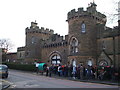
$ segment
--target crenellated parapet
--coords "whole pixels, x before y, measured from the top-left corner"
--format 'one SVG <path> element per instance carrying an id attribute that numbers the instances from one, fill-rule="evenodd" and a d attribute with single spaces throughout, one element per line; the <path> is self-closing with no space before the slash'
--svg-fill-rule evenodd
<path id="1" fill-rule="evenodd" d="M 68 44 L 68 42 L 64 40 L 60 42 L 56 42 L 46 43 L 41 47 L 46 48 L 54 48 L 63 46 L 67 46 Z"/>
<path id="2" fill-rule="evenodd" d="M 83 17 L 91 17 L 93 19 L 97 20 L 99 23 L 99 21 L 107 23 L 106 22 L 106 16 L 105 15 L 100 13 L 101 12 L 97 12 L 96 7 L 97 5 L 95 3 L 91 3 L 87 8 L 86 12 L 83 8 L 82 6 L 82 8 L 78 8 L 78 10 L 74 9 L 72 9 L 69 13 L 68 11 L 67 20 L 68 21 L 78 18 Z"/>
<path id="3" fill-rule="evenodd" d="M 52 47 L 56 47 L 63 46 L 66 45 L 64 46 L 68 45 L 68 41 L 67 43 L 68 39 L 68 35 L 64 36 L 60 36 L 60 35 L 56 33 L 57 34 L 54 34 L 48 39 L 44 41 L 43 47 L 45 48 Z"/>
<path id="4" fill-rule="evenodd" d="M 63 41 L 63 36 L 60 36 L 60 35 L 56 33 L 56 34 L 51 35 L 49 38 L 49 39 L 46 40 L 45 43 L 50 44 L 48 43 L 54 42 L 54 43 Z"/>
<path id="5" fill-rule="evenodd" d="M 19 47 L 18 46 L 17 51 L 25 51 L 25 46 L 23 47 Z"/>
<path id="6" fill-rule="evenodd" d="M 36 33 L 49 34 L 51 35 L 54 34 L 54 30 L 42 27 L 40 29 L 39 26 L 38 27 L 36 22 L 34 23 L 35 22 L 31 22 L 31 26 L 26 28 L 25 31 L 26 29 L 26 34 L 29 33 Z"/>

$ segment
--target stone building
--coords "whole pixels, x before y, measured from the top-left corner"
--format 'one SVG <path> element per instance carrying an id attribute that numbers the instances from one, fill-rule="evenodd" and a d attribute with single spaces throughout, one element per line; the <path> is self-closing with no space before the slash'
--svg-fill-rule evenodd
<path id="1" fill-rule="evenodd" d="M 109 65 L 109 66 L 113 65 L 117 67 L 120 63 L 119 64 L 120 52 L 120 46 L 118 42 L 119 42 L 120 38 L 119 27 L 120 29 L 120 21 L 118 21 L 119 25 L 113 28 L 106 27 L 106 22 L 107 20 L 105 15 L 101 13 L 96 10 L 97 5 L 93 2 L 88 6 L 86 11 L 85 12 L 83 8 L 78 8 L 78 10 L 72 9 L 67 15 L 68 29 L 68 35 L 62 36 L 58 34 L 54 34 L 54 31 L 50 29 L 46 28 L 46 29 L 42 27 L 40 29 L 36 22 L 31 22 L 31 26 L 26 28 L 26 43 L 25 47 L 21 48 L 20 46 L 18 49 L 18 59 L 20 59 L 20 53 L 21 55 L 22 53 L 24 62 L 34 62 L 37 60 L 42 62 L 46 62 L 48 64 L 71 64 L 75 65 L 82 64 L 86 66 L 89 65 Z"/>
<path id="2" fill-rule="evenodd" d="M 17 62 L 17 53 L 15 52 L 10 52 L 6 54 L 6 61 L 9 62 Z"/>
<path id="3" fill-rule="evenodd" d="M 20 62 L 24 62 L 25 56 L 25 47 L 20 47 L 18 48 L 17 49 L 17 61 Z"/>

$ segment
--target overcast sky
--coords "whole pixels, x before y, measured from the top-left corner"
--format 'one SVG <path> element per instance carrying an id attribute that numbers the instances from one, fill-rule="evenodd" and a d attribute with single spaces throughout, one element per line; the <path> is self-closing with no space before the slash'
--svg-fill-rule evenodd
<path id="1" fill-rule="evenodd" d="M 68 34 L 68 23 L 66 22 L 67 16 L 67 14 L 70 10 L 79 8 L 80 7 L 84 7 L 85 11 L 90 2 L 93 2 L 93 0 L 1 0 L 0 3 L 0 26 L 0 39 L 4 38 L 9 39 L 11 40 L 14 45 L 15 45 L 13 50 L 10 51 L 14 52 L 17 51 L 17 47 L 25 46 L 25 28 L 30 26 L 31 22 L 36 20 L 36 23 L 37 21 L 39 27 L 43 27 L 53 29 L 55 33 L 57 33 L 61 35 L 65 35 Z M 113 13 L 114 11 L 114 7 L 116 7 L 118 6 L 115 6 L 114 1 L 119 1 L 117 0 L 94 0 L 97 5 L 97 9 L 99 12 L 108 14 L 109 13 Z M 117 24 L 116 20 L 113 24 L 109 23 L 111 21 L 108 21 L 107 26 L 112 27 L 116 25 L 118 25 Z"/>

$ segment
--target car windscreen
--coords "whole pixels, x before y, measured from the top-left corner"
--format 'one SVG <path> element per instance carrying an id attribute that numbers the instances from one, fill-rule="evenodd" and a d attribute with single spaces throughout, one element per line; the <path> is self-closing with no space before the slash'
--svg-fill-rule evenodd
<path id="1" fill-rule="evenodd" d="M 5 66 L 0 66 L 0 70 L 4 70 L 8 68 Z"/>
<path id="2" fill-rule="evenodd" d="M 0 70 L 2 70 L 2 66 L 0 66 Z"/>

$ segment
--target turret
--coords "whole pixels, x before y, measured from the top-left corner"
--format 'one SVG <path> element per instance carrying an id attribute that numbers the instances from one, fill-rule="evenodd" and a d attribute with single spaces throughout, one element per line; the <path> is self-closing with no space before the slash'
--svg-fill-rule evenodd
<path id="1" fill-rule="evenodd" d="M 96 8 L 97 6 L 94 2 L 93 3 L 89 3 L 91 4 L 87 7 L 87 11 L 85 11 L 84 12 L 83 7 L 77 9 L 79 10 L 76 10 L 74 9 L 69 12 L 68 11 L 67 20 L 65 20 L 69 22 L 71 20 L 83 17 L 89 18 L 93 18 L 92 19 L 97 21 L 97 23 L 99 23 L 104 24 L 102 23 L 106 24 L 106 20 L 107 22 L 106 17 L 105 15 L 100 13 L 101 12 L 97 12 Z"/>
<path id="2" fill-rule="evenodd" d="M 39 28 L 38 24 L 36 22 L 35 20 L 35 22 L 31 22 L 31 26 L 26 28 L 25 31 L 26 29 L 26 44 L 25 48 L 26 46 L 25 51 L 25 55 L 26 53 L 25 59 L 30 61 L 34 61 L 34 59 L 40 59 L 41 55 L 42 42 L 45 40 L 50 39 L 48 38 L 54 34 L 54 31 L 51 29 L 45 28 L 43 27 Z"/>
<path id="3" fill-rule="evenodd" d="M 106 23 L 106 16 L 103 14 L 102 14 L 96 10 L 97 5 L 93 2 L 94 3 L 91 3 L 88 7 L 86 11 L 83 10 L 83 8 L 78 8 L 78 10 L 76 10 L 74 9 L 69 12 L 68 13 L 67 19 L 69 30 L 68 39 L 69 47 L 68 45 L 69 51 L 68 53 L 69 55 L 68 59 L 70 60 L 74 59 L 72 60 L 84 60 L 82 61 L 78 61 L 81 62 L 85 62 L 85 60 L 94 60 L 94 64 L 95 62 L 95 61 L 97 54 L 97 30 L 96 28 L 98 24 L 102 24 L 105 25 Z M 76 58 L 75 58 L 71 56 L 76 56 Z"/>

